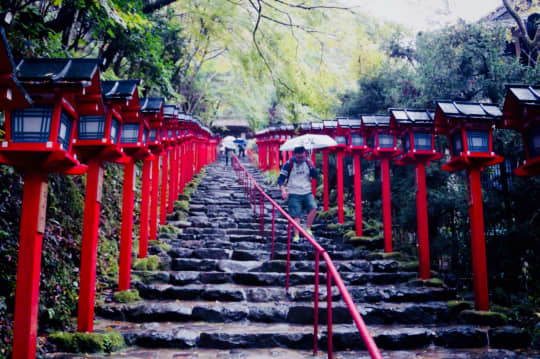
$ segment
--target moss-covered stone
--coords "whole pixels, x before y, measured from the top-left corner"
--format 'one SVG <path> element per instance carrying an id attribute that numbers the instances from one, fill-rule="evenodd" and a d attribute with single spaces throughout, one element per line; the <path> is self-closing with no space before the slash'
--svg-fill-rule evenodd
<path id="1" fill-rule="evenodd" d="M 420 279 L 416 279 L 409 281 L 409 284 L 414 286 L 423 287 L 444 287 L 445 285 L 443 281 L 441 279 L 437 278 L 432 278 L 430 279 L 424 280 Z"/>
<path id="2" fill-rule="evenodd" d="M 407 272 L 413 272 L 418 270 L 419 266 L 419 262 L 417 261 L 408 261 L 406 262 L 399 262 L 399 270 Z"/>
<path id="3" fill-rule="evenodd" d="M 181 233 L 181 230 L 178 228 L 170 224 L 165 224 L 167 225 L 160 226 L 158 231 L 159 231 L 160 235 L 162 233 L 167 234 L 171 234 L 175 235 Z"/>
<path id="4" fill-rule="evenodd" d="M 403 258 L 403 254 L 399 252 L 387 252 L 389 253 L 383 252 L 371 252 L 367 257 L 368 260 L 382 260 L 380 259 L 391 260 L 401 261 L 405 258 Z"/>
<path id="5" fill-rule="evenodd" d="M 118 303 L 131 303 L 142 300 L 137 289 L 131 289 L 130 290 L 120 291 L 114 293 L 113 296 L 113 300 Z"/>
<path id="6" fill-rule="evenodd" d="M 132 268 L 136 270 L 143 271 L 154 271 L 160 268 L 160 262 L 159 257 L 158 257 L 154 255 L 144 258 L 136 258 L 133 262 Z"/>
<path id="7" fill-rule="evenodd" d="M 464 311 L 465 310 L 469 310 L 473 309 L 473 305 L 471 302 L 460 300 L 452 300 L 447 302 L 447 305 L 451 314 L 454 318 L 458 316 L 460 312 Z"/>
<path id="8" fill-rule="evenodd" d="M 174 210 L 177 211 L 181 211 L 188 212 L 189 210 L 189 202 L 184 200 L 179 200 L 174 202 Z"/>
<path id="9" fill-rule="evenodd" d="M 121 349 L 126 346 L 122 334 L 116 332 L 98 333 L 72 333 L 60 332 L 49 335 L 48 339 L 51 343 L 55 344 L 59 350 L 76 353 L 110 353 Z"/>
<path id="10" fill-rule="evenodd" d="M 171 248 L 171 245 L 157 240 L 150 240 L 149 239 L 148 244 L 149 247 L 156 246 L 160 247 L 164 252 L 168 252 Z"/>
<path id="11" fill-rule="evenodd" d="M 505 325 L 508 319 L 507 316 L 501 313 L 490 311 L 464 310 L 460 312 L 458 317 L 460 322 L 467 324 L 479 325 L 498 326 Z"/>

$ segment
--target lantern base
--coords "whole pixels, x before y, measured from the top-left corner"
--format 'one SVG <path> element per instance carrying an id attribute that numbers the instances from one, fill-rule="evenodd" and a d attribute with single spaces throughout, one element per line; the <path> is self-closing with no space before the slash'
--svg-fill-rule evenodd
<path id="1" fill-rule="evenodd" d="M 84 144 L 78 143 L 74 145 L 73 144 L 74 150 L 77 154 L 84 162 L 88 162 L 88 160 L 96 159 L 105 162 L 122 163 L 122 158 L 127 156 L 122 152 L 120 147 L 116 145 L 100 146 L 88 146 Z"/>
<path id="2" fill-rule="evenodd" d="M 454 171 L 458 171 L 465 170 L 471 168 L 481 168 L 494 165 L 501 163 L 505 159 L 502 157 L 497 155 L 486 153 L 478 153 L 470 155 L 463 155 L 452 158 L 449 162 L 442 166 L 442 169 L 449 172 Z"/>
<path id="3" fill-rule="evenodd" d="M 514 173 L 519 176 L 531 176 L 540 175 L 540 157 L 537 157 L 531 160 L 528 160 L 521 166 L 514 170 Z"/>
<path id="4" fill-rule="evenodd" d="M 406 165 L 419 163 L 423 163 L 427 164 L 431 161 L 439 160 L 443 157 L 441 153 L 429 151 L 419 151 L 415 152 L 409 152 L 404 154 L 394 162 L 398 165 Z"/>

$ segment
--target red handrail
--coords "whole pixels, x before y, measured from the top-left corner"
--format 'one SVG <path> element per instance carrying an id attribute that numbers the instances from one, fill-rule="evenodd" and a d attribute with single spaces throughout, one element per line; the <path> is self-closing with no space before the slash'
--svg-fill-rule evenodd
<path id="1" fill-rule="evenodd" d="M 314 348 L 313 353 L 317 354 L 318 336 L 318 312 L 319 290 L 319 256 L 321 255 L 326 263 L 327 271 L 327 293 L 328 357 L 333 358 L 332 345 L 332 296 L 331 292 L 332 280 L 334 281 L 356 325 L 368 351 L 372 359 L 382 359 L 381 354 L 367 327 L 358 311 L 333 262 L 328 254 L 320 244 L 314 239 L 280 206 L 261 188 L 240 162 L 238 158 L 233 154 L 232 159 L 233 168 L 237 174 L 240 183 L 242 184 L 256 215 L 257 199 L 257 192 L 259 196 L 259 211 L 261 230 L 264 239 L 264 199 L 267 199 L 272 206 L 272 250 L 271 257 L 273 260 L 274 254 L 275 209 L 279 212 L 288 220 L 287 260 L 286 269 L 286 289 L 288 292 L 289 286 L 290 252 L 291 230 L 293 225 L 303 237 L 304 236 L 315 249 L 315 282 L 314 305 Z M 248 155 L 252 160 L 253 158 L 248 150 Z"/>

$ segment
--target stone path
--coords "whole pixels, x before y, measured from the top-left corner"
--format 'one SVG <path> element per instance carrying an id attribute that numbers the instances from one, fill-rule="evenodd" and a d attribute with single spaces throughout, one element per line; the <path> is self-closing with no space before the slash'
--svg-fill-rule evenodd
<path id="1" fill-rule="evenodd" d="M 150 247 L 151 253 L 159 254 L 166 267 L 159 271 L 132 271 L 141 281 L 134 284 L 145 301 L 129 304 L 107 304 L 97 309 L 96 331 L 114 330 L 123 333 L 131 349 L 112 358 L 305 358 L 310 357 L 313 344 L 313 249 L 306 240 L 292 244 L 290 291 L 285 293 L 286 222 L 278 217 L 275 260 L 270 260 L 270 235 L 271 211 L 267 211 L 265 239 L 260 237 L 259 226 L 232 169 L 219 162 L 207 167 L 208 173 L 192 197 L 187 221 L 169 221 L 184 231 L 175 238 L 164 236 L 160 240 L 172 246 L 166 254 L 160 247 Z M 457 295 L 454 290 L 443 285 L 434 287 L 419 286 L 416 273 L 402 270 L 403 264 L 395 260 L 384 259 L 380 253 L 352 247 L 326 228 L 326 224 L 320 222 L 314 229 L 317 239 L 333 259 L 344 281 L 377 343 L 387 358 L 486 358 L 521 357 L 518 353 L 487 348 L 513 348 L 528 340 L 517 328 L 494 328 L 461 324 L 458 313 L 466 307 L 447 304 Z M 338 358 L 367 358 L 363 344 L 337 289 L 333 288 L 334 349 Z M 324 324 L 326 319 L 325 262 L 321 263 L 320 322 Z M 318 340 L 320 350 L 327 348 L 326 324 L 320 326 Z M 261 175 L 251 165 L 247 165 L 262 185 Z M 269 187 L 267 192 L 277 198 L 279 190 Z M 445 348 L 478 348 L 464 351 Z M 53 357 L 76 358 L 59 354 Z M 149 350 L 143 348 L 160 348 L 164 350 Z"/>

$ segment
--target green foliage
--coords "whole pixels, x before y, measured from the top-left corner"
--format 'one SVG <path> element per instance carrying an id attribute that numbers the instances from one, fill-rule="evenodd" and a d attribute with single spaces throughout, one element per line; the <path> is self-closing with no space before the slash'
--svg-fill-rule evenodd
<path id="1" fill-rule="evenodd" d="M 189 202 L 185 200 L 174 201 L 174 210 L 176 211 L 180 210 L 186 212 L 190 211 L 189 210 Z"/>
<path id="2" fill-rule="evenodd" d="M 131 303 L 142 300 L 141 299 L 138 290 L 134 289 L 130 289 L 130 290 L 119 291 L 114 293 L 113 296 L 113 300 L 118 303 Z"/>
<path id="3" fill-rule="evenodd" d="M 161 263 L 158 256 L 153 255 L 145 258 L 138 258 L 134 259 L 132 267 L 134 270 L 149 271 L 154 271 L 160 268 Z"/>
<path id="4" fill-rule="evenodd" d="M 158 240 L 150 240 L 148 241 L 148 245 L 149 247 L 153 246 L 157 246 L 161 248 L 164 252 L 168 252 L 171 248 L 171 245 L 160 241 Z"/>
<path id="5" fill-rule="evenodd" d="M 58 332 L 49 335 L 48 340 L 52 343 L 56 345 L 59 350 L 68 352 L 79 353 L 110 353 L 121 349 L 126 346 L 123 337 L 120 333 L 113 332 L 101 333 L 80 333 Z"/>

